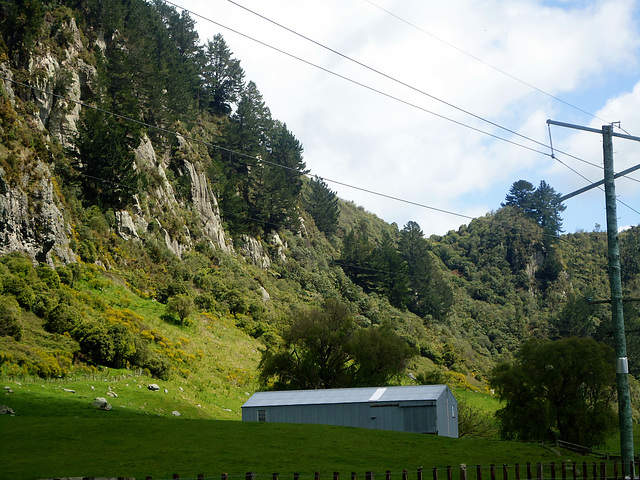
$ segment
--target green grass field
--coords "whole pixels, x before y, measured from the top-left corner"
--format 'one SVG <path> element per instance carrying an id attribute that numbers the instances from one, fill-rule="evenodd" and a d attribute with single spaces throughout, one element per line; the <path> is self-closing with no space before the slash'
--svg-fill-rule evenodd
<path id="1" fill-rule="evenodd" d="M 269 476 L 275 472 L 286 478 L 297 472 L 306 477 L 317 471 L 326 476 L 338 471 L 344 476 L 354 472 L 363 475 L 367 470 L 381 474 L 389 469 L 398 479 L 403 469 L 413 472 L 422 467 L 430 472 L 433 467 L 470 465 L 470 478 L 475 476 L 475 465 L 541 463 L 583 461 L 584 457 L 535 444 L 467 439 L 454 439 L 424 435 L 315 425 L 245 423 L 238 421 L 240 408 L 247 395 L 198 399 L 175 383 L 160 382 L 143 377 L 126 377 L 116 381 L 81 380 L 65 383 L 31 382 L 20 385 L 7 381 L 1 384 L 15 390 L 0 401 L 15 410 L 15 416 L 0 416 L 0 450 L 2 454 L 0 479 L 25 479 L 94 476 L 129 477 L 163 479 L 179 473 L 180 478 L 194 478 L 200 473 L 217 479 L 224 472 L 232 476 L 244 476 L 247 471 Z M 103 412 L 90 405 L 96 396 L 104 396 L 110 387 L 117 397 L 107 397 L 114 408 Z M 154 393 L 145 387 L 151 382 L 160 384 L 161 390 Z M 181 412 L 179 417 L 170 414 L 174 410 Z M 64 392 L 63 387 L 77 393 Z"/>

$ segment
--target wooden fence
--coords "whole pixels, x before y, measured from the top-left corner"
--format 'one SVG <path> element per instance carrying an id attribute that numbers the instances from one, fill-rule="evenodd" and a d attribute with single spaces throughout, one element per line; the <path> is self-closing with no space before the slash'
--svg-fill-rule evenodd
<path id="1" fill-rule="evenodd" d="M 489 467 L 478 465 L 473 467 L 463 464 L 456 467 L 449 466 L 442 468 L 435 467 L 430 470 L 419 468 L 415 471 L 405 470 L 393 473 L 388 470 L 382 474 L 369 471 L 359 477 L 356 472 L 352 472 L 347 476 L 342 476 L 343 480 L 377 480 L 426 480 L 559 480 L 625 480 L 639 479 L 640 465 L 640 460 L 626 464 L 620 461 L 606 462 L 573 462 L 569 463 L 565 462 L 545 464 L 540 463 L 521 465 L 517 463 L 511 467 L 505 464 L 497 466 L 492 463 Z M 269 475 L 258 475 L 254 472 L 248 472 L 243 476 L 231 476 L 224 472 L 218 477 L 206 477 L 202 474 L 198 474 L 197 480 L 213 479 L 226 480 L 257 480 L 257 476 L 263 479 L 279 480 L 286 478 L 276 473 Z M 321 475 L 318 471 L 311 475 L 301 475 L 295 472 L 292 476 L 292 480 L 330 480 L 340 480 L 341 476 L 339 472 Z M 179 474 L 173 474 L 172 480 L 181 480 Z M 118 477 L 111 480 L 128 480 L 124 477 Z M 93 480 L 93 477 L 84 477 L 83 480 Z M 146 480 L 153 480 L 151 476 L 146 476 Z M 194 477 L 183 477 L 183 480 L 191 479 Z"/>

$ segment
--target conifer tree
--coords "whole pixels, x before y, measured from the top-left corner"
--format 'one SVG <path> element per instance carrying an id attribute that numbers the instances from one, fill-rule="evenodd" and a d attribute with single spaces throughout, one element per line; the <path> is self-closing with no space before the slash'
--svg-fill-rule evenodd
<path id="1" fill-rule="evenodd" d="M 306 210 L 312 217 L 318 229 L 328 235 L 335 233 L 337 229 L 339 216 L 338 199 L 336 193 L 329 189 L 328 185 L 320 178 L 316 177 L 310 180 L 304 197 Z"/>
<path id="2" fill-rule="evenodd" d="M 240 61 L 234 58 L 222 35 L 216 34 L 213 39 L 207 42 L 204 53 L 204 63 L 202 71 L 203 83 L 202 106 L 215 115 L 228 115 L 231 111 L 231 105 L 238 101 L 244 86 L 244 72 L 240 65 Z"/>

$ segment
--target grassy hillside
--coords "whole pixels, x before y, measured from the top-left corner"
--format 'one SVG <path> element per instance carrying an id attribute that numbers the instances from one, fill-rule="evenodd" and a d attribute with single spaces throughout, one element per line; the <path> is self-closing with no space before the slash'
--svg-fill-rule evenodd
<path id="1" fill-rule="evenodd" d="M 413 474 L 419 466 L 429 471 L 432 467 L 458 466 L 462 463 L 484 466 L 533 462 L 551 463 L 592 461 L 592 459 L 541 445 L 473 439 L 453 439 L 415 434 L 327 426 L 249 423 L 227 420 L 238 417 L 238 411 L 244 399 L 228 397 L 223 405 L 218 405 L 215 398 L 192 397 L 187 390 L 181 392 L 175 383 L 158 382 L 162 390 L 153 393 L 145 387 L 152 379 L 144 377 L 127 377 L 119 379 L 113 374 L 111 379 L 21 384 L 3 382 L 15 392 L 4 398 L 17 413 L 0 417 L 0 447 L 3 452 L 3 478 L 49 478 L 67 476 L 123 476 L 169 478 L 176 472 L 183 478 L 195 477 L 199 472 L 214 478 L 225 472 L 232 476 L 242 476 L 249 470 L 265 476 L 277 471 L 283 477 L 297 472 L 308 477 L 317 471 L 326 476 L 337 470 L 344 476 L 354 471 L 361 475 L 370 470 L 380 473 L 390 469 L 397 479 L 404 468 Z M 117 392 L 118 397 L 107 397 L 113 406 L 111 411 L 98 410 L 89 404 L 96 395 L 104 396 L 107 391 Z M 182 414 L 178 417 L 171 414 L 173 408 Z M 63 387 L 76 393 L 65 392 Z"/>

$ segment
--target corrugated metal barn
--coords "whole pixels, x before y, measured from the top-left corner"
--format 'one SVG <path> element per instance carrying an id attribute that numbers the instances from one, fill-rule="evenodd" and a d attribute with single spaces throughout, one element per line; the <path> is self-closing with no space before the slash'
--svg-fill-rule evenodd
<path id="1" fill-rule="evenodd" d="M 242 407 L 242 421 L 324 424 L 433 434 L 458 438 L 458 420 L 457 401 L 447 385 L 423 385 L 419 386 L 385 387 L 259 392 L 255 393 Z"/>

